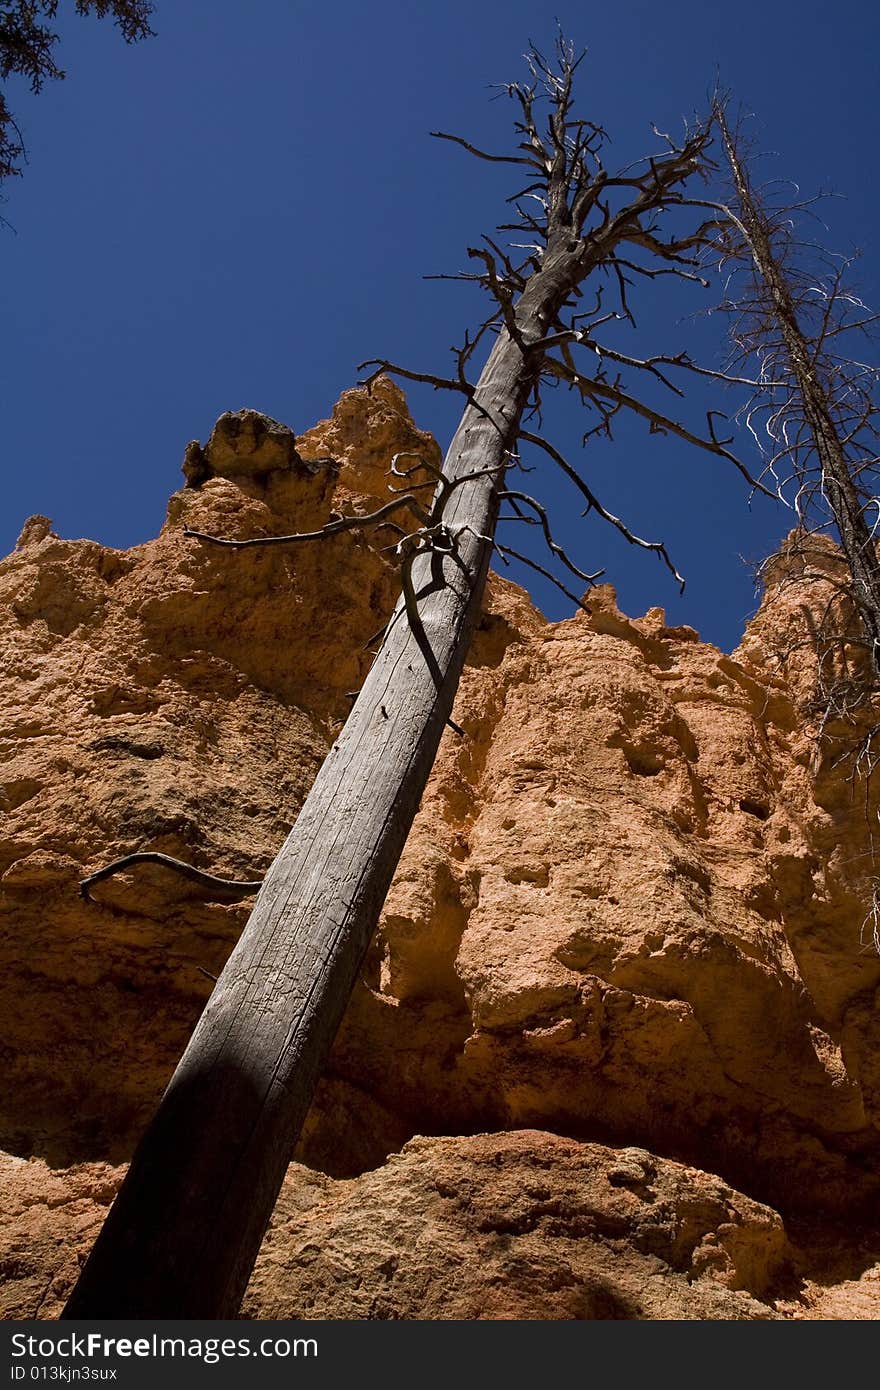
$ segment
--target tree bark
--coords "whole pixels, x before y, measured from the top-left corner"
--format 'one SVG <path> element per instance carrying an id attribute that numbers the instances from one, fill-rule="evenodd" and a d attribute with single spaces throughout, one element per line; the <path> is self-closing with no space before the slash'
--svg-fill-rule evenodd
<path id="1" fill-rule="evenodd" d="M 501 331 L 444 461 L 444 475 L 451 480 L 490 468 L 499 472 L 463 483 L 450 497 L 443 521 L 461 530 L 458 558 L 434 552 L 418 558 L 412 570 L 423 632 L 414 634 L 401 604 L 346 724 L 319 773 L 295 825 L 269 871 L 246 929 L 228 960 L 134 1159 L 63 1316 L 67 1318 L 225 1318 L 236 1314 L 326 1056 L 338 1029 L 433 764 L 481 606 L 503 475 L 541 355 L 533 362 L 505 329 Z M 517 326 L 526 341 L 541 339 L 559 309 L 582 257 L 572 245 L 534 276 L 518 305 Z"/>

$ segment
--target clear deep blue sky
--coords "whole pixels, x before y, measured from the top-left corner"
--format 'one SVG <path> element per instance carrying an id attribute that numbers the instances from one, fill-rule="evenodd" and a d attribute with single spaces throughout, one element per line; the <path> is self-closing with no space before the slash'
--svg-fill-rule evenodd
<path id="1" fill-rule="evenodd" d="M 452 130 L 498 150 L 504 148 L 514 110 L 506 99 L 490 102 L 491 84 L 522 76 L 526 42 L 551 46 L 555 19 L 590 53 L 581 70 L 581 108 L 612 133 L 609 166 L 656 149 L 649 123 L 678 132 L 682 117 L 703 107 L 716 74 L 758 118 L 752 128 L 761 148 L 778 152 L 774 170 L 810 190 L 831 186 L 844 196 L 826 207 L 827 242 L 837 249 L 862 248 L 859 283 L 873 305 L 880 305 L 880 195 L 876 176 L 879 7 L 874 0 L 745 0 L 725 6 L 692 0 L 621 0 L 615 4 L 496 0 L 305 4 L 290 0 L 157 0 L 154 39 L 128 49 L 110 24 L 63 16 L 59 59 L 69 76 L 34 97 L 14 86 L 9 95 L 27 142 L 31 163 L 0 209 L 14 230 L 1 229 L 3 341 L 0 387 L 5 496 L 0 551 L 10 550 L 25 516 L 43 511 L 61 534 L 125 547 L 156 534 L 188 439 L 205 439 L 220 412 L 251 405 L 302 431 L 327 413 L 364 358 L 378 355 L 445 374 L 451 347 L 481 308 L 464 287 L 426 282 L 424 273 L 462 268 L 466 248 L 503 218 L 507 174 L 427 137 L 432 128 Z M 528 483 L 555 508 L 561 534 L 586 570 L 604 565 L 633 616 L 656 604 L 729 650 L 755 602 L 749 569 L 789 527 L 789 516 L 760 499 L 749 511 L 745 485 L 724 462 L 652 436 L 640 425 L 621 428 L 617 443 L 596 442 L 580 460 L 607 506 L 623 511 L 635 529 L 665 538 L 689 584 L 682 599 L 654 556 L 633 552 L 596 521 L 577 522 L 577 498 L 534 473 Z M 699 346 L 718 357 L 713 323 L 689 319 L 711 300 L 696 289 L 690 296 L 646 294 L 638 306 L 642 349 Z M 414 387 L 409 396 L 416 418 L 446 443 L 456 420 L 458 401 Z M 578 452 L 578 414 L 551 400 L 546 429 L 567 451 Z M 571 605 L 520 573 L 550 616 L 568 614 Z M 726 403 L 702 394 L 677 412 L 698 425 L 707 406 Z"/>

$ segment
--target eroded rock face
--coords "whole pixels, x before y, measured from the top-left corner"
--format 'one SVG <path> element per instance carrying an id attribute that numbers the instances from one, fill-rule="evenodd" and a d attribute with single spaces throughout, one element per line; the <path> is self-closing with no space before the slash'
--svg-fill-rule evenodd
<path id="1" fill-rule="evenodd" d="M 160 868 L 110 882 L 88 905 L 77 894 L 82 872 L 135 849 L 156 849 L 230 877 L 260 877 L 289 829 L 370 659 L 363 645 L 382 625 L 395 598 L 392 566 L 352 532 L 322 546 L 232 553 L 185 538 L 183 527 L 241 537 L 313 529 L 354 498 L 338 477 L 348 460 L 333 461 L 313 430 L 312 459 L 260 476 L 211 477 L 173 497 L 160 538 L 126 553 L 54 535 L 46 518 L 31 518 L 14 553 L 0 565 L 4 726 L 0 738 L 0 907 L 5 923 L 2 1064 L 9 1082 L 0 1105 L 6 1144 L 53 1160 L 124 1154 L 155 1103 L 216 976 L 247 917 L 247 903 L 211 900 Z M 380 428 L 392 419 L 401 442 L 436 457 L 436 445 L 412 426 L 400 394 L 379 388 L 369 407 Z M 217 428 L 227 441 L 244 440 L 244 464 L 251 460 L 253 432 Z M 372 500 L 361 491 L 353 504 L 370 511 Z"/>
<path id="2" fill-rule="evenodd" d="M 453 714 L 465 737 L 448 731 L 248 1294 L 247 1316 L 665 1317 L 867 1316 L 805 1294 L 823 1230 L 802 1236 L 799 1213 L 822 1211 L 870 1242 L 838 1257 L 834 1282 L 857 1289 L 852 1307 L 873 1307 L 870 1232 L 862 1223 L 880 1180 L 879 958 L 860 938 L 872 885 L 865 804 L 838 753 L 859 731 L 840 727 L 833 755 L 815 744 L 815 652 L 797 637 L 831 592 L 836 556 L 826 555 L 827 580 L 789 561 L 768 575 L 768 595 L 732 658 L 653 611 L 634 621 L 618 611 L 611 588 L 594 591 L 588 614 L 550 625 L 516 587 L 494 577 Z M 31 518 L 0 573 L 3 704 L 0 905 L 5 927 L 2 1131 L 10 1202 L 4 1266 L 17 1316 L 54 1316 L 138 1135 L 250 910 L 149 865 L 78 895 L 81 876 L 132 850 L 157 849 L 229 877 L 259 877 L 282 842 L 371 659 L 362 648 L 391 612 L 397 580 L 388 554 L 354 531 L 318 545 L 229 551 L 185 537 L 183 527 L 237 539 L 318 529 L 337 510 L 368 512 L 387 499 L 387 466 L 396 452 L 438 461 L 437 446 L 411 422 L 401 392 L 385 383 L 343 395 L 330 420 L 299 436 L 252 410 L 222 416 L 208 444 L 187 448 L 186 479 L 159 538 L 127 553 L 54 536 L 47 518 Z M 517 1258 L 501 1251 L 504 1222 L 516 1237 Z M 613 1179 L 641 1163 L 650 1178 Z M 786 1245 L 779 1213 L 797 1233 Z"/>
<path id="3" fill-rule="evenodd" d="M 634 623 L 621 616 L 608 589 L 592 596 L 593 614 L 518 634 L 496 666 L 483 666 L 464 681 L 455 716 L 469 736 L 463 745 L 447 738 L 389 899 L 367 979 L 352 1004 L 334 1056 L 339 1073 L 411 1112 L 414 1128 L 427 1129 L 438 1109 L 457 1125 L 534 1125 L 572 1134 L 610 1134 L 700 1162 L 787 1208 L 863 1204 L 877 1188 L 877 1116 L 870 1041 L 880 962 L 859 943 L 861 882 L 851 865 L 864 848 L 865 830 L 854 802 L 831 815 L 815 802 L 808 765 L 813 751 L 798 708 L 779 680 L 698 642 L 693 631 L 666 628 L 659 610 Z"/>
<path id="4" fill-rule="evenodd" d="M 779 1316 L 760 1300 L 786 1267 L 787 1245 L 779 1216 L 704 1173 L 662 1160 L 639 1148 L 616 1150 L 527 1130 L 462 1138 L 415 1138 L 379 1169 L 353 1181 L 336 1183 L 303 1169 L 291 1170 L 242 1309 L 247 1317 L 292 1317 L 505 1319 L 682 1318 L 764 1319 Z"/>
<path id="5" fill-rule="evenodd" d="M 613 1149 L 529 1130 L 461 1138 L 414 1138 L 379 1168 L 353 1180 L 336 1180 L 300 1164 L 291 1164 L 241 1315 L 259 1318 L 691 1318 L 766 1319 L 780 1316 L 764 1299 L 786 1269 L 790 1254 L 779 1214 L 735 1192 L 718 1179 L 635 1148 Z M 6 1253 L 1 1309 L 6 1317 L 57 1317 L 78 1273 L 77 1249 L 95 1235 L 124 1170 L 97 1164 L 78 1165 L 59 1178 L 42 1164 L 6 1158 L 6 1178 L 18 1197 L 6 1220 L 19 1218 L 21 1236 Z"/>

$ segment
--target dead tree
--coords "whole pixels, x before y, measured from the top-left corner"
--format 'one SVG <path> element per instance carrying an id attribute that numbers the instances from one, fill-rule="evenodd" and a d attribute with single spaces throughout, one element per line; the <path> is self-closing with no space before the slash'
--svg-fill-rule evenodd
<path id="1" fill-rule="evenodd" d="M 792 203 L 754 187 L 740 134 L 731 129 L 721 101 L 715 112 L 732 184 L 730 203 L 721 205 L 717 249 L 731 289 L 725 307 L 731 316 L 732 364 L 741 369 L 752 364 L 760 384 L 742 413 L 766 460 L 762 476 L 794 510 L 798 527 L 783 545 L 786 562 L 799 561 L 798 580 L 820 584 L 823 598 L 818 612 L 804 611 L 805 635 L 793 634 L 786 655 L 807 645 L 817 661 L 814 692 L 804 711 L 816 724 L 814 772 L 827 757 L 836 766 L 847 763 L 854 796 L 864 804 L 867 850 L 858 874 L 863 881 L 866 910 L 861 933 L 862 944 L 880 953 L 880 882 L 876 828 L 878 813 L 873 794 L 880 739 L 880 567 L 877 545 L 880 522 L 880 403 L 877 398 L 880 368 L 864 358 L 878 320 L 848 283 L 852 260 L 829 253 L 803 232 L 803 219 L 817 199 Z"/>
<path id="2" fill-rule="evenodd" d="M 746 420 L 766 458 L 765 475 L 781 498 L 793 507 L 805 535 L 833 528 L 852 576 L 851 597 L 862 631 L 873 680 L 880 681 L 880 566 L 876 546 L 880 512 L 880 472 L 877 387 L 880 376 L 878 368 L 843 350 L 854 334 L 865 335 L 877 320 L 846 282 L 851 263 L 798 236 L 798 214 L 806 211 L 808 203 L 774 205 L 755 189 L 721 103 L 715 113 L 734 188 L 726 227 L 721 230 L 722 266 L 731 272 L 735 289 L 728 303 L 739 367 L 756 360 L 755 375 L 761 384 L 745 412 Z"/>
<path id="3" fill-rule="evenodd" d="M 708 234 L 701 225 L 669 240 L 660 232 L 659 213 L 680 203 L 683 187 L 706 167 L 710 135 L 706 123 L 616 176 L 604 169 L 602 128 L 573 114 L 572 83 L 580 58 L 560 39 L 553 64 L 533 50 L 528 56 L 530 79 L 507 87 L 517 112 L 515 153 L 493 155 L 456 136 L 442 134 L 478 157 L 511 166 L 525 182 L 512 201 L 521 248 L 487 239 L 470 253 L 492 309 L 485 323 L 455 354 L 455 375 L 445 378 L 377 362 L 363 365 L 385 372 L 462 393 L 464 410 L 427 504 L 414 470 L 392 463 L 399 493 L 371 516 L 336 518 L 315 535 L 248 540 L 193 536 L 194 544 L 308 544 L 350 528 L 398 527 L 403 594 L 344 729 L 329 752 L 294 827 L 267 875 L 249 921 L 214 990 L 156 1113 L 63 1316 L 68 1317 L 225 1317 L 237 1311 L 324 1061 L 340 1023 L 435 758 L 480 608 L 500 508 L 536 524 L 555 547 L 542 503 L 506 482 L 524 444 L 536 448 L 578 488 L 583 502 L 673 567 L 661 542 L 643 540 L 605 509 L 579 471 L 523 419 L 540 408 L 542 385 L 562 382 L 577 391 L 596 417 L 588 433 L 608 431 L 617 412 L 632 409 L 655 431 L 674 434 L 747 471 L 711 427 L 704 434 L 646 405 L 621 379 L 623 369 L 671 384 L 668 373 L 691 365 L 685 355 L 633 358 L 602 337 L 614 319 L 626 318 L 633 281 L 668 274 L 699 280 L 691 262 Z M 494 332 L 496 339 L 476 382 L 468 377 L 476 348 Z M 590 280 L 593 302 L 583 308 L 582 285 Z M 550 103 L 547 121 L 539 116 L 541 101 Z M 581 582 L 591 576 L 569 563 Z"/>

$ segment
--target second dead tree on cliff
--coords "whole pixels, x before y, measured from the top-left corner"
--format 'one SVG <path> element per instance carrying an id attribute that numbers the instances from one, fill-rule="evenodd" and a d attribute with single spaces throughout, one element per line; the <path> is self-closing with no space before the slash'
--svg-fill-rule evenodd
<path id="1" fill-rule="evenodd" d="M 469 253 L 492 306 L 487 320 L 456 354 L 455 375 L 447 379 L 377 361 L 366 366 L 462 393 L 464 410 L 441 470 L 419 471 L 419 460 L 392 460 L 392 500 L 370 516 L 338 517 L 315 534 L 248 540 L 194 536 L 194 543 L 239 546 L 325 542 L 340 530 L 397 525 L 403 593 L 363 687 L 259 893 L 252 915 L 219 980 L 133 1161 L 65 1312 L 64 1317 L 230 1317 L 239 1306 L 327 1053 L 337 1032 L 450 716 L 458 681 L 479 614 L 500 509 L 541 529 L 555 556 L 583 583 L 592 579 L 556 546 L 543 504 L 510 482 L 526 445 L 567 476 L 586 506 L 613 524 L 634 544 L 654 550 L 675 574 L 663 543 L 639 538 L 605 508 L 576 468 L 527 421 L 540 420 L 542 387 L 561 384 L 576 392 L 593 416 L 586 434 L 609 433 L 618 412 L 635 412 L 652 431 L 673 435 L 747 472 L 710 424 L 704 434 L 656 410 L 624 383 L 622 372 L 663 383 L 680 396 L 669 374 L 697 369 L 684 353 L 636 358 L 614 345 L 613 324 L 632 319 L 628 297 L 660 275 L 701 281 L 693 262 L 718 219 L 696 225 L 684 189 L 708 169 L 709 125 L 702 124 L 678 143 L 664 136 L 661 151 L 612 176 L 601 161 L 604 132 L 573 109 L 573 80 L 580 60 L 562 39 L 551 63 L 534 50 L 528 55 L 529 79 L 506 87 L 515 106 L 518 142 L 511 154 L 492 154 L 457 136 L 444 135 L 477 157 L 513 168 L 522 185 L 510 200 L 519 248 L 487 238 Z M 480 345 L 495 341 L 476 382 L 467 375 Z M 660 230 L 666 212 L 691 223 L 673 236 Z"/>
<path id="2" fill-rule="evenodd" d="M 876 540 L 880 525 L 880 408 L 877 397 L 880 369 L 844 350 L 853 337 L 866 335 L 878 319 L 846 283 L 850 262 L 797 235 L 798 217 L 809 204 L 773 204 L 756 190 L 721 103 L 715 114 L 733 183 L 732 207 L 720 207 L 730 220 L 720 237 L 721 265 L 734 284 L 728 304 L 738 367 L 753 366 L 760 385 L 746 412 L 749 427 L 766 456 L 765 478 L 794 510 L 803 535 L 834 530 L 851 575 L 851 595 L 874 685 L 880 690 L 880 567 Z"/>
<path id="3" fill-rule="evenodd" d="M 859 872 L 867 905 L 861 939 L 880 953 L 880 881 L 876 827 L 878 812 L 873 785 L 880 758 L 880 565 L 877 552 L 880 529 L 880 367 L 870 360 L 872 341 L 880 316 L 870 311 L 849 283 L 852 259 L 828 252 L 802 224 L 817 198 L 792 203 L 755 187 L 741 135 L 729 123 L 721 101 L 715 112 L 732 184 L 730 203 L 716 206 L 727 222 L 719 227 L 720 268 L 727 278 L 734 369 L 751 370 L 760 383 L 743 413 L 765 460 L 762 477 L 794 511 L 798 525 L 783 545 L 787 565 L 797 562 L 792 578 L 819 583 L 830 595 L 818 613 L 809 613 L 804 637 L 792 634 L 789 651 L 806 645 L 815 652 L 816 688 L 807 713 L 817 719 L 816 768 L 824 757 L 851 764 L 854 794 L 864 799 L 867 824 L 866 872 Z M 828 561 L 836 554 L 844 562 L 837 574 Z"/>

